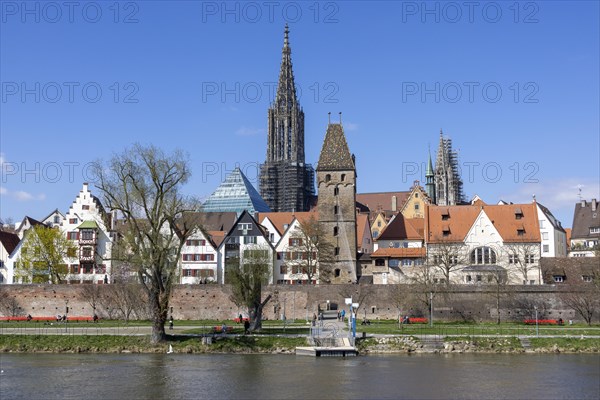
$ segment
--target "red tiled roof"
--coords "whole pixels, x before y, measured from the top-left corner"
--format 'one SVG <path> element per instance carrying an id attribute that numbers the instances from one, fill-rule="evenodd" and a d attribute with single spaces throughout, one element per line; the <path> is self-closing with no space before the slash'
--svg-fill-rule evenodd
<path id="1" fill-rule="evenodd" d="M 405 218 L 402 214 L 398 214 L 385 228 L 376 240 L 424 240 L 424 218 Z"/>
<path id="2" fill-rule="evenodd" d="M 376 211 L 380 208 L 385 211 L 393 210 L 392 205 L 392 200 L 393 196 L 396 196 L 396 211 L 399 212 L 405 203 L 411 192 L 409 191 L 403 191 L 401 192 L 390 192 L 368 193 L 362 193 L 356 194 L 356 201 L 368 206 L 371 211 Z"/>
<path id="3" fill-rule="evenodd" d="M 504 242 L 523 242 L 527 243 L 540 242 L 540 235 L 536 204 L 507 204 L 505 205 L 472 205 L 450 206 L 430 206 L 426 207 L 425 223 L 426 239 L 429 243 L 452 242 L 462 242 L 473 225 L 479 213 L 483 210 L 495 227 Z M 517 211 L 522 212 L 522 217 L 517 220 L 516 215 Z M 523 235 L 519 234 L 518 230 L 524 230 Z M 448 215 L 448 219 L 442 219 L 443 215 Z M 445 229 L 450 234 L 444 235 Z"/>

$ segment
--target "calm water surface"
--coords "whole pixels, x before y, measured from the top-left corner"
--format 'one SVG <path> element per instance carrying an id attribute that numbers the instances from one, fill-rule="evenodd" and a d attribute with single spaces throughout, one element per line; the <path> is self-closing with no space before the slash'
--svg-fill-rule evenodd
<path id="1" fill-rule="evenodd" d="M 596 355 L 418 355 L 370 356 L 351 358 L 318 358 L 280 355 L 120 355 L 26 354 L 5 354 L 0 354 L 0 399 L 298 399 L 594 399 L 600 399 L 600 357 Z"/>

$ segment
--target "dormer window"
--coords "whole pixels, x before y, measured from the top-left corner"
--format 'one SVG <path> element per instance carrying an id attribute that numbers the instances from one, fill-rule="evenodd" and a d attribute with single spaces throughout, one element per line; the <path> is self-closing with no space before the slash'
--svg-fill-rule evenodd
<path id="1" fill-rule="evenodd" d="M 522 208 L 516 208 L 515 211 L 515 218 L 518 220 L 523 218 L 523 213 L 521 209 Z"/>
<path id="2" fill-rule="evenodd" d="M 445 225 L 442 229 L 443 236 L 449 236 L 451 232 L 450 229 L 449 225 Z"/>
<path id="3" fill-rule="evenodd" d="M 524 228 L 520 228 L 518 229 L 517 230 L 517 235 L 520 236 L 524 236 L 525 232 Z"/>
<path id="4" fill-rule="evenodd" d="M 346 174 L 341 174 L 341 181 L 344 182 L 346 178 Z"/>
<path id="5" fill-rule="evenodd" d="M 600 233 L 600 227 L 591 227 L 590 230 L 590 234 L 596 234 Z"/>
<path id="6" fill-rule="evenodd" d="M 450 217 L 449 211 L 448 210 L 444 210 L 446 211 L 443 211 L 441 216 L 442 218 L 442 220 L 448 220 Z"/>

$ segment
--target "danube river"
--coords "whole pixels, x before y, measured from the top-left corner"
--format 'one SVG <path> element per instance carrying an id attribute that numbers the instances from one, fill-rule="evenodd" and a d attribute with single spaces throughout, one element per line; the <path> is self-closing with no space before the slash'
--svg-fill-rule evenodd
<path id="1" fill-rule="evenodd" d="M 412 355 L 365 356 L 350 358 L 317 358 L 288 355 L 239 355 L 121 354 L 117 355 L 79 354 L 5 354 L 0 354 L 0 396 L 1 400 L 18 399 L 292 399 L 595 399 L 600 398 L 600 358 L 596 355 L 502 355 L 472 354 L 438 355 L 432 354 Z"/>

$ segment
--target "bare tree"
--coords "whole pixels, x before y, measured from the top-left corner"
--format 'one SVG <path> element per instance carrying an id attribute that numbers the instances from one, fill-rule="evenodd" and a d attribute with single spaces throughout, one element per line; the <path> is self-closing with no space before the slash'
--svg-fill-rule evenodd
<path id="1" fill-rule="evenodd" d="M 20 316 L 22 308 L 18 300 L 14 296 L 10 296 L 5 290 L 0 289 L 0 311 L 3 315 L 13 317 Z"/>
<path id="2" fill-rule="evenodd" d="M 91 284 L 82 285 L 80 292 L 81 297 L 85 299 L 85 300 L 92 308 L 94 315 L 97 315 L 97 309 L 101 301 L 102 293 L 99 285 Z"/>
<path id="3" fill-rule="evenodd" d="M 193 227 L 183 216 L 186 211 L 194 211 L 196 204 L 181 193 L 191 174 L 188 160 L 180 150 L 168 155 L 156 147 L 137 144 L 112 158 L 107 164 L 97 163 L 94 170 L 97 180 L 96 185 L 101 192 L 109 209 L 116 211 L 123 221 L 117 246 L 122 247 L 113 257 L 124 257 L 126 262 L 133 267 L 147 295 L 152 314 L 153 326 L 151 339 L 154 344 L 166 340 L 165 325 L 168 316 L 169 302 L 173 284 L 176 280 L 177 268 L 182 248 Z"/>
<path id="4" fill-rule="evenodd" d="M 496 318 L 496 323 L 501 324 L 501 313 L 505 300 L 509 297 L 512 292 L 511 288 L 509 284 L 511 271 L 508 271 L 499 266 L 491 266 L 490 270 L 487 273 L 487 282 L 491 289 L 488 293 L 495 303 L 497 315 Z"/>
<path id="5" fill-rule="evenodd" d="M 451 275 L 456 271 L 462 268 L 468 262 L 468 256 L 467 247 L 461 242 L 448 242 L 438 237 L 435 241 L 435 243 L 428 246 L 427 264 L 442 273 L 444 277 L 444 281 L 447 285 L 451 285 Z"/>
<path id="6" fill-rule="evenodd" d="M 305 278 L 310 282 L 318 280 L 322 283 L 328 283 L 331 278 L 331 263 L 333 259 L 332 255 L 334 247 L 327 238 L 323 225 L 312 215 L 310 217 L 299 222 L 299 226 L 295 228 L 290 237 L 290 245 L 288 248 L 292 256 L 290 260 L 286 261 L 287 265 L 297 272 L 291 276 L 295 279 L 301 279 Z"/>
<path id="7" fill-rule="evenodd" d="M 508 262 L 509 268 L 514 269 L 522 278 L 524 284 L 528 284 L 532 275 L 532 271 L 539 270 L 538 266 L 540 254 L 540 245 L 533 243 L 504 243 L 504 251 Z M 538 280 L 540 279 L 538 275 Z"/>
<path id="8" fill-rule="evenodd" d="M 570 283 L 563 285 L 565 290 L 560 293 L 560 297 L 563 303 L 575 311 L 585 320 L 588 325 L 591 325 L 595 314 L 599 313 L 600 307 L 600 265 L 596 265 L 584 270 L 580 278 L 573 274 Z"/>
<path id="9" fill-rule="evenodd" d="M 247 308 L 250 321 L 250 331 L 256 331 L 262 329 L 262 314 L 264 308 L 272 296 L 268 295 L 264 300 L 262 297 L 262 288 L 267 285 L 271 276 L 272 261 L 272 253 L 267 247 L 259 247 L 258 248 L 245 250 L 242 258 L 238 262 L 227 265 L 227 276 L 226 280 L 231 283 L 232 291 L 231 300 L 238 306 Z"/>

